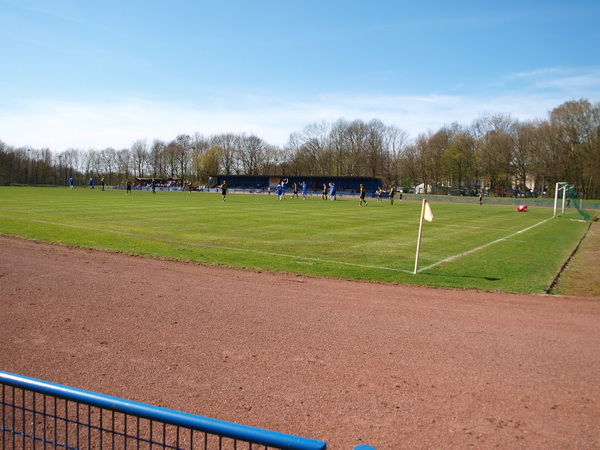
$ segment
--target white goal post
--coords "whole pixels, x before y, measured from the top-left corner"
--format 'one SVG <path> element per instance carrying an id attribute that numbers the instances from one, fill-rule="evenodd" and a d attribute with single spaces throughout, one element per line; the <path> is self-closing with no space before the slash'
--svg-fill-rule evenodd
<path id="1" fill-rule="evenodd" d="M 555 193 L 554 208 L 554 212 L 553 216 L 557 216 L 557 211 L 559 191 L 563 190 L 562 191 L 562 205 L 561 214 L 564 214 L 565 210 L 566 192 L 569 185 L 565 182 L 557 182 L 556 185 Z"/>

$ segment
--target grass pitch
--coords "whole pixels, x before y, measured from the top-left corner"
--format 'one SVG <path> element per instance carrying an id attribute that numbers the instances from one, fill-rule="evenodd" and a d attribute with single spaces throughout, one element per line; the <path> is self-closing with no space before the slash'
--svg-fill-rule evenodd
<path id="1" fill-rule="evenodd" d="M 252 269 L 359 280 L 445 287 L 536 293 L 543 292 L 589 226 L 573 213 L 553 219 L 551 208 L 530 208 L 528 213 L 517 213 L 514 206 L 430 203 L 435 217 L 433 222 L 424 224 L 418 274 L 413 275 L 421 202 L 403 200 L 390 205 L 388 199 L 379 204 L 373 197 L 367 206 L 359 207 L 357 198 L 343 197 L 335 201 L 325 201 L 319 196 L 295 199 L 288 194 L 283 202 L 273 195 L 229 194 L 225 203 L 218 193 L 196 193 L 135 191 L 129 197 L 121 190 L 12 187 L 0 187 L 0 233 L 62 244 L 125 252 L 130 254 Z"/>

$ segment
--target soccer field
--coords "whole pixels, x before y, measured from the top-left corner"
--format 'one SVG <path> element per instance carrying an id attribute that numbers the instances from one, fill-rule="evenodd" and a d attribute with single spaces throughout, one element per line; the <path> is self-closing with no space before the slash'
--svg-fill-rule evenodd
<path id="1" fill-rule="evenodd" d="M 518 292 L 543 292 L 586 231 L 588 224 L 574 213 L 552 219 L 552 208 L 530 208 L 527 213 L 517 213 L 514 206 L 463 204 L 430 202 L 435 220 L 424 223 L 418 273 L 413 275 L 421 206 L 419 201 L 397 201 L 392 207 L 386 199 L 381 204 L 370 198 L 368 206 L 359 207 L 357 198 L 343 197 L 335 201 L 326 201 L 317 196 L 279 201 L 275 195 L 229 194 L 225 203 L 218 193 L 196 193 L 135 191 L 128 197 L 123 190 L 4 187 L 0 190 L 0 233 L 70 245 L 125 252 L 138 255 L 303 275 L 333 277 L 356 280 Z"/>

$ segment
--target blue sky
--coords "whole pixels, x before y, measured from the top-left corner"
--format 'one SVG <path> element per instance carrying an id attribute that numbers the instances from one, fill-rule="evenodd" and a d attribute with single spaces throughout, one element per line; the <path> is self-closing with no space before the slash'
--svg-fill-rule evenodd
<path id="1" fill-rule="evenodd" d="M 0 138 L 5 144 L 55 150 L 125 148 L 140 139 L 169 141 L 182 133 L 208 135 L 228 132 L 254 134 L 275 145 L 285 145 L 290 134 L 314 122 L 376 118 L 406 131 L 412 137 L 454 122 L 467 125 L 482 115 L 503 113 L 522 120 L 546 118 L 548 111 L 566 101 L 585 98 L 593 102 L 600 101 L 600 1 L 456 1 L 254 0 L 250 1 L 156 0 L 0 0 Z"/>

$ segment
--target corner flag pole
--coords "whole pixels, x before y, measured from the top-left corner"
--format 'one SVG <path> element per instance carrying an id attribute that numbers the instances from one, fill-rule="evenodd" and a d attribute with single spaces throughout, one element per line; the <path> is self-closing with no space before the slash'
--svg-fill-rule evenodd
<path id="1" fill-rule="evenodd" d="M 417 274 L 418 270 L 418 265 L 420 249 L 423 223 L 425 211 L 425 207 L 427 200 L 423 199 L 422 203 L 422 207 L 420 216 L 420 220 L 418 236 L 416 255 L 414 271 L 413 274 Z"/>

